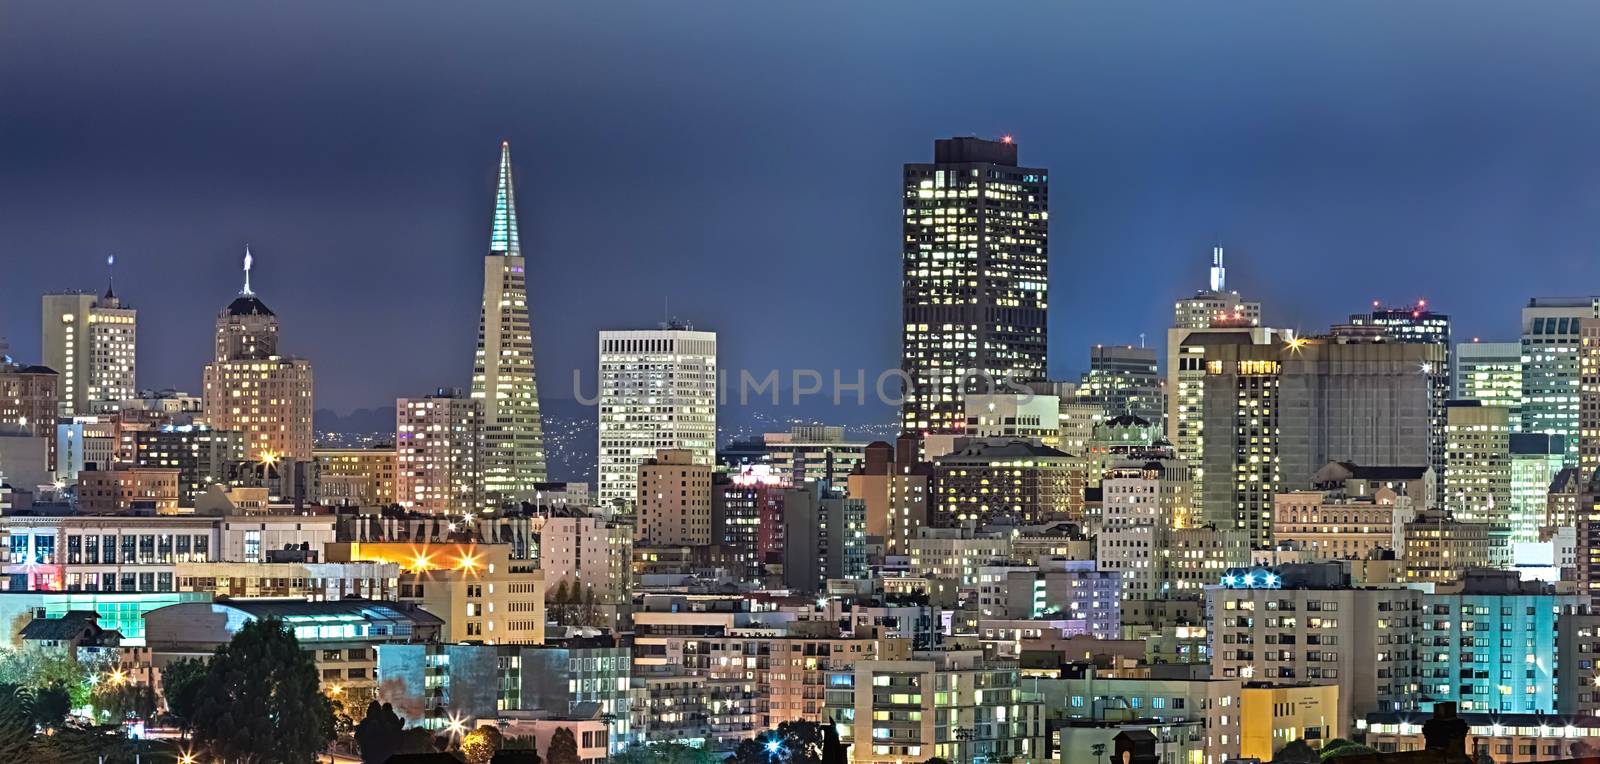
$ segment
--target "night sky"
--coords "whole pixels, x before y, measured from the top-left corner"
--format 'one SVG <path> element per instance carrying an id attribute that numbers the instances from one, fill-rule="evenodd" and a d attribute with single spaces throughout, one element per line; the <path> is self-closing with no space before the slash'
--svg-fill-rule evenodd
<path id="1" fill-rule="evenodd" d="M 243 246 L 256 253 L 255 291 L 284 319 L 284 348 L 315 363 L 318 407 L 346 411 L 469 381 L 499 141 L 511 140 L 544 395 L 569 398 L 573 367 L 592 377 L 597 329 L 652 327 L 664 311 L 719 332 L 725 369 L 880 369 L 898 364 L 900 164 L 930 159 L 934 137 L 1015 135 L 1025 165 L 1049 167 L 1052 181 L 1052 372 L 1077 375 L 1092 343 L 1160 342 L 1175 299 L 1203 285 L 1210 245 L 1228 247 L 1231 285 L 1266 304 L 1267 323 L 1317 331 L 1377 298 L 1397 303 L 1421 297 L 1457 318 L 1458 338 L 1510 339 L 1527 296 L 1600 292 L 1595 246 L 1600 222 L 1600 5 L 1578 2 L 866 3 L 677 1 L 644 3 L 7 3 L 0 6 L 0 330 L 24 361 L 38 358 L 40 292 L 105 287 L 104 256 L 118 254 L 117 291 L 141 310 L 140 386 L 197 390 L 215 314 L 237 290 Z"/>

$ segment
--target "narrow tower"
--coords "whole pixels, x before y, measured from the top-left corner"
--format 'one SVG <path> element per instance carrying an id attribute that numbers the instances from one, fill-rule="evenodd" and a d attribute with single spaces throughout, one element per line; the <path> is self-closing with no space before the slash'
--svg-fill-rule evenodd
<path id="1" fill-rule="evenodd" d="M 536 484 L 546 480 L 546 465 L 540 408 L 537 390 L 533 341 L 527 302 L 525 262 L 521 255 L 508 143 L 503 143 L 489 251 L 484 261 L 484 292 L 472 384 L 472 397 L 483 401 L 484 431 L 482 460 L 485 495 L 494 502 L 517 501 L 533 498 Z"/>

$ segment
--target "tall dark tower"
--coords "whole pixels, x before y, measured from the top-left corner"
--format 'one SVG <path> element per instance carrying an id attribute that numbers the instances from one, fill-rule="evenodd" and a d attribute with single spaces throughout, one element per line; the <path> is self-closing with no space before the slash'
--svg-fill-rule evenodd
<path id="1" fill-rule="evenodd" d="M 1018 383 L 1045 379 L 1047 366 L 1048 170 L 1018 166 L 1018 147 L 1008 137 L 998 141 L 970 138 L 936 139 L 934 163 L 904 165 L 903 242 L 903 370 L 911 379 L 902 409 L 902 431 L 917 435 L 963 432 L 965 426 L 964 395 L 1012 380 Z"/>

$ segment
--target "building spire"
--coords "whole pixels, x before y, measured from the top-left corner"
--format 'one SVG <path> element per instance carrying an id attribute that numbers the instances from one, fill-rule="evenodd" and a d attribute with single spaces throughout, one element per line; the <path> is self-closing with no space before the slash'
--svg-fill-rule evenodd
<path id="1" fill-rule="evenodd" d="M 105 299 L 110 300 L 115 299 L 114 286 L 114 272 L 115 254 L 107 254 L 106 260 L 108 279 L 108 287 L 105 294 Z"/>
<path id="2" fill-rule="evenodd" d="M 253 263 L 253 259 L 248 245 L 246 245 L 243 261 L 244 283 L 240 293 L 242 295 L 247 296 L 254 295 L 250 285 L 250 273 Z"/>
<path id="3" fill-rule="evenodd" d="M 1210 270 L 1210 290 L 1214 292 L 1226 291 L 1225 282 L 1226 270 L 1223 264 L 1224 250 L 1222 246 L 1214 246 L 1212 252 L 1212 264 Z"/>
<path id="4" fill-rule="evenodd" d="M 509 142 L 503 142 L 500 162 L 496 201 L 491 234 L 490 255 L 520 256 L 520 246 L 517 222 L 509 146 Z"/>

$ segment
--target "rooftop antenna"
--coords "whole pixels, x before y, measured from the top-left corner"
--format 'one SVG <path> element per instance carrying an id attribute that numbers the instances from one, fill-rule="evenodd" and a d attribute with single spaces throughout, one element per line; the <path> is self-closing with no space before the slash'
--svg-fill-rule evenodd
<path id="1" fill-rule="evenodd" d="M 106 262 L 108 278 L 108 286 L 106 294 L 108 298 L 114 297 L 114 272 L 115 254 L 107 254 Z"/>
<path id="2" fill-rule="evenodd" d="M 250 273 L 253 263 L 253 258 L 247 243 L 245 250 L 243 261 L 244 281 L 243 287 L 240 294 L 247 296 L 254 295 L 250 285 Z"/>
<path id="3" fill-rule="evenodd" d="M 1224 248 L 1219 245 L 1212 248 L 1212 264 L 1210 270 L 1210 289 L 1214 292 L 1220 292 L 1225 291 L 1225 282 L 1226 270 L 1224 264 Z"/>

